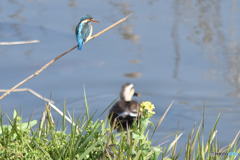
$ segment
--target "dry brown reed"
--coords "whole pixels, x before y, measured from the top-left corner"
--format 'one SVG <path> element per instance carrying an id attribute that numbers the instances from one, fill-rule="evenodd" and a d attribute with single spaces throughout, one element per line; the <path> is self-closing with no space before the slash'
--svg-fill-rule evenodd
<path id="1" fill-rule="evenodd" d="M 51 100 L 45 97 L 33 90 L 29 88 L 18 88 L 20 89 L 15 89 L 11 92 L 28 92 L 40 99 L 44 101 L 59 114 L 63 117 L 70 123 L 74 126 L 75 124 L 71 118 L 72 117 L 69 117 L 62 112 L 59 108 L 54 105 L 54 101 Z M 0 89 L 0 92 L 5 92 L 8 90 L 6 89 Z"/>

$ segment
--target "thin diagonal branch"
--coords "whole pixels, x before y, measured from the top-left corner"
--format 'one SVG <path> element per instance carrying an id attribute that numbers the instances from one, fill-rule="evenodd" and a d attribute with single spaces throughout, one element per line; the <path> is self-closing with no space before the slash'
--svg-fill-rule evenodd
<path id="1" fill-rule="evenodd" d="M 72 120 L 71 118 L 66 115 L 64 115 L 64 113 L 54 105 L 54 101 L 51 100 L 45 97 L 33 90 L 28 88 L 18 88 L 20 89 L 15 89 L 11 92 L 28 92 L 40 99 L 46 102 L 47 102 L 48 105 L 52 108 L 63 117 L 70 123 L 75 126 L 76 125 Z M 8 90 L 4 89 L 0 89 L 0 92 L 5 92 Z"/>
<path id="2" fill-rule="evenodd" d="M 21 41 L 7 42 L 0 42 L 0 45 L 18 45 L 27 44 L 38 43 L 41 41 L 37 40 L 31 40 L 27 41 Z"/>
<path id="3" fill-rule="evenodd" d="M 89 38 L 87 41 L 91 40 L 96 38 L 102 34 L 110 30 L 120 24 L 127 20 L 129 17 L 130 16 L 132 15 L 129 15 L 125 17 L 116 22 L 108 27 L 97 33 Z"/>
<path id="4" fill-rule="evenodd" d="M 64 56 L 69 53 L 76 48 L 77 48 L 77 45 L 67 50 L 51 60 L 46 64 L 44 65 L 39 69 L 29 76 L 27 77 L 23 80 L 15 85 L 10 89 L 5 92 L 5 93 L 1 95 L 0 100 L 7 96 L 8 95 L 14 90 L 18 88 L 33 78 L 37 76 L 43 71 L 46 69 L 55 62 L 59 59 L 63 57 Z M 88 41 L 93 39 L 99 36 L 113 28 L 118 25 L 127 20 L 129 16 L 126 16 L 108 27 L 97 33 L 87 40 Z"/>

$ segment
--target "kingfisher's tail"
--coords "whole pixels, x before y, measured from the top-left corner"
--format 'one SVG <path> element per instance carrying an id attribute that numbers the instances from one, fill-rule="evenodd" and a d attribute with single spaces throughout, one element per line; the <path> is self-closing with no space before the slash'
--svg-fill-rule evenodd
<path id="1" fill-rule="evenodd" d="M 81 50 L 83 46 L 83 39 L 78 39 L 78 49 Z"/>

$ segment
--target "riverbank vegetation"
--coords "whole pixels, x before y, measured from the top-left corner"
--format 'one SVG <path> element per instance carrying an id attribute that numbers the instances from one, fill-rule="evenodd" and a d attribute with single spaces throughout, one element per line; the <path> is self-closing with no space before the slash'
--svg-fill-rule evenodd
<path id="1" fill-rule="evenodd" d="M 157 124 L 153 124 L 151 117 L 155 115 L 154 106 L 151 102 L 143 102 L 141 110 L 142 114 L 141 118 L 138 123 L 134 124 L 133 129 L 126 131 L 118 132 L 109 127 L 107 119 L 103 120 L 96 120 L 96 117 L 92 117 L 88 112 L 80 118 L 76 119 L 72 115 L 72 119 L 75 123 L 71 125 L 67 125 L 63 114 L 62 122 L 59 127 L 55 124 L 49 110 L 48 110 L 45 118 L 39 121 L 31 120 L 27 122 L 23 122 L 21 117 L 15 110 L 12 119 L 0 112 L 0 159 L 14 160 L 17 159 L 36 159 L 53 160 L 57 159 L 68 160 L 94 160 L 98 159 L 102 160 L 106 159 L 113 160 L 155 160 L 159 159 L 166 160 L 179 160 L 177 159 L 194 160 L 196 159 L 201 160 L 231 160 L 238 159 L 240 150 L 239 145 L 239 135 L 238 133 L 226 147 L 220 147 L 217 138 L 217 125 L 219 117 L 217 119 L 207 138 L 203 135 L 204 129 L 204 120 L 195 128 L 190 132 L 184 146 L 181 146 L 181 149 L 177 148 L 179 142 L 183 133 L 176 133 L 175 138 L 165 143 L 160 139 L 154 141 L 154 145 L 152 138 L 156 131 L 163 121 L 171 106 L 169 106 Z M 3 120 L 7 118 L 9 122 L 9 125 L 3 124 Z M 156 141 L 160 141 L 158 145 L 155 145 Z"/>

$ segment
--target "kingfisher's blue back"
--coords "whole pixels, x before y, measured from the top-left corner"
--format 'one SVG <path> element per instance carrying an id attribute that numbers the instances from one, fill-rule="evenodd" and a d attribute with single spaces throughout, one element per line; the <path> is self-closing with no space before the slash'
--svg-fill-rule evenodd
<path id="1" fill-rule="evenodd" d="M 89 21 L 84 21 L 89 18 L 87 17 L 82 17 L 75 30 L 76 37 L 78 45 L 78 49 L 81 50 L 84 43 L 90 35 L 91 33 L 91 23 L 90 25 Z"/>

